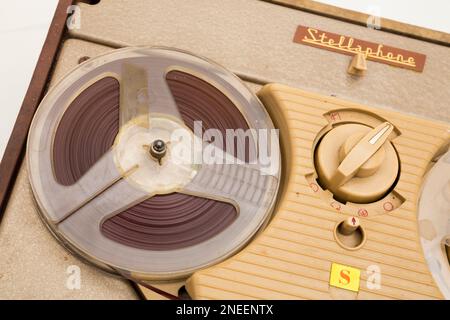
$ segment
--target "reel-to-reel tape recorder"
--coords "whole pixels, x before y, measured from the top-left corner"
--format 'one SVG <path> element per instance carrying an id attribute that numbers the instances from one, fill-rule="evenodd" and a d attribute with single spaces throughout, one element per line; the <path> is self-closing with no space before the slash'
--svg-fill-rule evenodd
<path id="1" fill-rule="evenodd" d="M 85 59 L 50 88 L 37 109 L 30 127 L 26 149 L 26 168 L 36 208 L 48 229 L 61 244 L 78 258 L 108 273 L 134 282 L 147 298 L 242 299 L 450 299 L 450 152 L 450 124 L 400 112 L 271 82 L 252 90 L 231 71 L 208 59 L 180 49 L 152 46 L 128 46 Z M 319 49 L 304 47 L 314 53 Z"/>

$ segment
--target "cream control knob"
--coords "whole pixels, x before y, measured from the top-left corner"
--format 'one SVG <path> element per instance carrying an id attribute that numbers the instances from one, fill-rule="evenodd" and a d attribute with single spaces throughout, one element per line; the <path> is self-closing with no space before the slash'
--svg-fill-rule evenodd
<path id="1" fill-rule="evenodd" d="M 354 138 L 362 135 L 357 133 L 357 134 L 350 136 L 344 144 L 343 147 L 350 150 L 344 158 L 337 169 L 331 180 L 331 183 L 337 186 L 341 186 L 352 178 L 364 164 L 370 160 L 387 140 L 393 129 L 392 124 L 385 122 L 370 131 L 366 134 L 358 141 Z M 365 173 L 375 172 L 379 167 L 383 159 L 382 155 L 378 154 L 375 161 L 371 161 L 376 165 Z M 349 149 L 349 144 L 354 145 Z M 350 139 L 350 143 L 346 142 Z"/>
<path id="2" fill-rule="evenodd" d="M 390 140 L 394 127 L 390 122 L 384 122 L 372 128 L 363 124 L 349 123 L 338 125 L 325 134 L 316 148 L 315 155 L 315 166 L 322 187 L 330 191 L 340 201 L 345 202 L 349 201 L 355 203 L 370 203 L 379 200 L 391 190 L 399 174 L 399 162 L 397 154 Z"/>
<path id="3" fill-rule="evenodd" d="M 367 69 L 366 57 L 362 52 L 358 53 L 351 59 L 347 72 L 352 75 L 361 76 L 365 73 Z"/>
<path id="4" fill-rule="evenodd" d="M 349 217 L 343 221 L 339 226 L 339 232 L 344 235 L 349 235 L 356 231 L 359 227 L 360 226 L 360 222 L 358 218 L 356 217 Z"/>

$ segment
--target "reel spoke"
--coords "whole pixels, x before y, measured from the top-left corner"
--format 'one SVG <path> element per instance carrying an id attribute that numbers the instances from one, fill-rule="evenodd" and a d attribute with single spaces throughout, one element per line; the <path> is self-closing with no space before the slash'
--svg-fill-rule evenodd
<path id="1" fill-rule="evenodd" d="M 166 71 L 170 68 L 170 64 L 165 61 L 158 60 L 145 66 L 141 65 L 128 63 L 123 64 L 120 91 L 120 128 L 135 118 L 135 122 L 144 127 L 148 128 L 151 120 L 151 114 L 158 114 L 168 116 L 173 119 L 183 122 L 179 111 L 166 80 Z"/>
<path id="2" fill-rule="evenodd" d="M 58 223 L 66 218 L 88 203 L 91 200 L 110 187 L 121 179 L 121 174 L 115 165 L 113 152 L 111 149 L 94 164 L 74 185 L 68 186 L 63 186 L 59 184 L 53 179 L 52 175 L 46 175 L 42 177 L 45 179 L 46 191 L 53 196 L 48 198 L 48 202 L 49 213 L 52 217 L 54 222 Z"/>
<path id="3" fill-rule="evenodd" d="M 207 147 L 213 147 L 215 151 L 224 154 L 221 163 L 203 164 L 196 175 L 184 188 L 181 192 L 198 196 L 230 203 L 236 207 L 240 215 L 250 215 L 261 209 L 266 210 L 272 205 L 273 197 L 266 197 L 276 191 L 278 184 L 277 173 L 272 173 L 264 168 L 259 164 L 251 164 L 245 163 L 226 152 L 215 146 L 210 145 Z"/>
<path id="4" fill-rule="evenodd" d="M 122 67 L 122 75 L 120 89 L 120 114 L 119 119 L 121 127 L 130 121 L 143 115 L 140 124 L 147 128 L 148 128 L 149 99 L 148 96 L 147 71 L 143 68 L 133 64 L 125 63 Z"/>
<path id="5" fill-rule="evenodd" d="M 75 227 L 82 232 L 89 229 L 89 226 L 93 226 L 99 230 L 101 223 L 109 217 L 121 212 L 150 197 L 148 193 L 137 189 L 132 186 L 124 179 L 120 179 L 106 190 L 87 203 L 61 222 L 59 226 L 71 224 L 76 220 Z"/>
<path id="6" fill-rule="evenodd" d="M 149 97 L 150 107 L 149 105 L 150 120 L 151 122 L 151 114 L 159 114 L 168 115 L 172 118 L 177 120 L 183 123 L 181 116 L 175 101 L 166 80 L 166 74 L 170 67 L 170 63 L 163 61 L 157 60 L 149 65 L 148 79 Z"/>

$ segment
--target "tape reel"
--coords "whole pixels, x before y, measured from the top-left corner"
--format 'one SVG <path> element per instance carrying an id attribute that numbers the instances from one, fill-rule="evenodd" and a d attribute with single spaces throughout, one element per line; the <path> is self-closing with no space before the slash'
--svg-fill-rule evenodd
<path id="1" fill-rule="evenodd" d="M 424 182 L 419 202 L 418 220 L 419 224 L 420 240 L 429 269 L 440 290 L 446 299 L 450 299 L 450 150 L 447 153 L 441 156 L 439 160 L 431 169 L 428 173 Z"/>
<path id="2" fill-rule="evenodd" d="M 91 59 L 80 65 L 58 83 L 44 98 L 31 125 L 27 148 L 27 162 L 32 189 L 43 218 L 54 235 L 70 249 L 100 267 L 139 279 L 171 279 L 188 275 L 196 270 L 216 263 L 233 254 L 249 241 L 267 220 L 274 206 L 280 179 L 280 155 L 278 145 L 269 150 L 276 169 L 268 172 L 260 162 L 250 159 L 252 154 L 259 155 L 257 130 L 266 132 L 274 127 L 262 104 L 236 76 L 211 61 L 177 50 L 162 48 L 126 48 Z M 220 154 L 226 159 L 225 163 L 203 161 L 207 149 L 210 154 Z M 228 128 L 247 135 L 234 137 L 231 148 L 225 138 Z"/>

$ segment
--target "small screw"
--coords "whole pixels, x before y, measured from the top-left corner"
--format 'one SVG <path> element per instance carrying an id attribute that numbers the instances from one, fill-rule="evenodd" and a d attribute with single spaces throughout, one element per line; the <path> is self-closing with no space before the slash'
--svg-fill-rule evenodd
<path id="1" fill-rule="evenodd" d="M 161 164 L 161 159 L 165 156 L 167 149 L 166 144 L 163 140 L 159 139 L 158 139 L 154 141 L 153 141 L 150 147 L 150 152 L 151 156 L 157 160 L 158 160 L 159 164 Z"/>
<path id="2" fill-rule="evenodd" d="M 86 56 L 82 56 L 84 57 L 80 57 L 78 61 L 78 64 L 80 64 L 90 59 L 90 57 Z"/>

